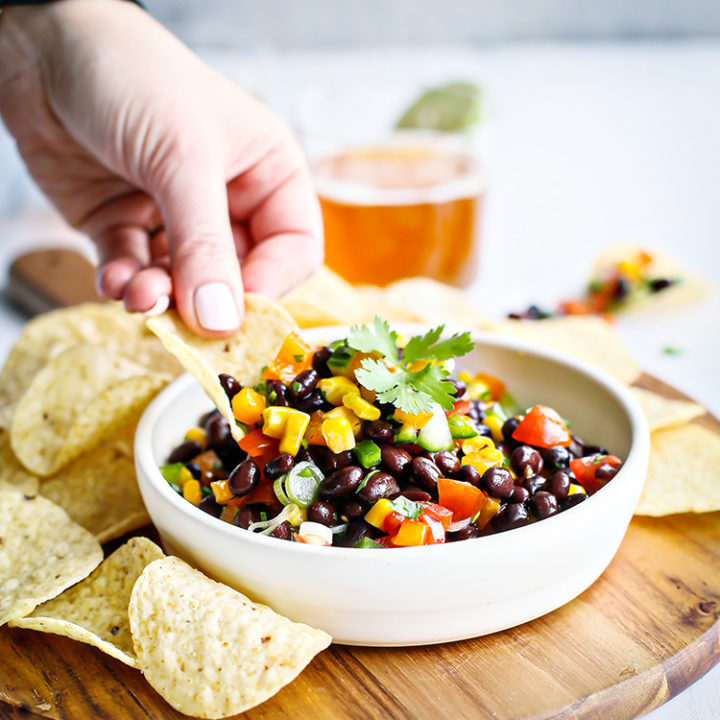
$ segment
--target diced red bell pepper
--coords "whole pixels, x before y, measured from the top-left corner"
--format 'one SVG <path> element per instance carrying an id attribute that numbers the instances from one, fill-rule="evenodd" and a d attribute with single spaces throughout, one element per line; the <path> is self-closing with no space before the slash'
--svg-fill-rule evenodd
<path id="1" fill-rule="evenodd" d="M 534 405 L 520 422 L 513 433 L 512 437 L 519 442 L 543 448 L 548 448 L 560 445 L 567 447 L 571 442 L 571 436 L 564 419 L 553 409 L 543 405 Z"/>
<path id="2" fill-rule="evenodd" d="M 261 429 L 256 429 L 244 436 L 238 443 L 239 447 L 253 457 L 259 456 L 274 451 L 277 455 L 278 440 L 267 436 L 263 433 Z"/>
<path id="3" fill-rule="evenodd" d="M 471 406 L 471 400 L 460 400 L 454 402 L 452 410 L 446 410 L 446 415 L 455 414 L 461 415 L 465 415 L 469 414 Z"/>
<path id="4" fill-rule="evenodd" d="M 395 512 L 391 512 L 384 518 L 382 530 L 393 536 L 399 529 L 402 524 L 406 519 L 406 517 L 399 513 Z"/>
<path id="5" fill-rule="evenodd" d="M 453 514 L 451 510 L 438 504 L 429 502 L 421 502 L 423 509 L 420 515 L 420 519 L 424 519 L 428 517 L 441 523 L 445 531 L 447 531 L 452 519 Z"/>
<path id="6" fill-rule="evenodd" d="M 570 461 L 570 468 L 579 484 L 591 495 L 605 485 L 609 481 L 606 479 L 600 479 L 596 478 L 596 471 L 599 466 L 603 464 L 608 464 L 617 469 L 621 468 L 622 462 L 618 457 L 612 455 L 596 456 L 577 458 Z"/>
<path id="7" fill-rule="evenodd" d="M 439 504 L 453 512 L 453 521 L 458 521 L 473 516 L 483 508 L 487 497 L 483 491 L 469 483 L 441 477 L 438 481 L 438 492 Z"/>

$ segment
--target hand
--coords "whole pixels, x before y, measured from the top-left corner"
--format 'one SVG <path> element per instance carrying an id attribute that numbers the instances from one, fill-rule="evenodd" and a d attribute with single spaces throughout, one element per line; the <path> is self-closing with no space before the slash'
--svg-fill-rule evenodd
<path id="1" fill-rule="evenodd" d="M 202 62 L 138 6 L 118 0 L 65 0 L 40 7 L 12 7 L 0 13 L 0 112 L 35 180 L 70 224 L 88 233 L 99 249 L 98 287 L 105 296 L 123 300 L 127 310 L 145 312 L 160 308 L 173 296 L 182 319 L 194 332 L 207 337 L 225 337 L 242 322 L 243 289 L 276 297 L 306 277 L 322 262 L 322 222 L 306 163 L 288 128 L 272 112 Z"/>

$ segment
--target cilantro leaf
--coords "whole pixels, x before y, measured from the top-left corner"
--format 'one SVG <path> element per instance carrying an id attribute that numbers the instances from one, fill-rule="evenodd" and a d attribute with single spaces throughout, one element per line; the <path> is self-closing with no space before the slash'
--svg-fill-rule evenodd
<path id="1" fill-rule="evenodd" d="M 348 345 L 353 348 L 362 352 L 370 353 L 376 351 L 380 353 L 394 363 L 398 363 L 397 333 L 391 331 L 387 322 L 376 315 L 374 322 L 374 333 L 367 325 L 353 326 L 347 339 Z"/>
<path id="2" fill-rule="evenodd" d="M 449 373 L 441 367 L 436 365 L 435 366 L 427 365 L 420 371 L 408 373 L 408 383 L 418 391 L 427 394 L 435 402 L 439 403 L 445 411 L 453 408 L 453 403 L 455 399 L 455 388 L 453 384 L 447 380 Z"/>
<path id="3" fill-rule="evenodd" d="M 456 333 L 442 341 L 438 341 L 444 329 L 444 324 L 429 331 L 423 336 L 413 336 L 403 350 L 403 361 L 410 363 L 423 359 L 433 358 L 440 362 L 466 354 L 472 349 L 474 344 L 470 338 L 469 332 Z"/>

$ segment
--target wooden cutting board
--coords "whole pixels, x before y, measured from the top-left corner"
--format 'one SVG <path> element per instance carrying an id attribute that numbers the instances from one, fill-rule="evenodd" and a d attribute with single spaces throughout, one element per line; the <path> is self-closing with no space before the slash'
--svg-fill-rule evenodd
<path id="1" fill-rule="evenodd" d="M 638 716 L 664 703 L 703 675 L 720 660 L 720 513 L 634 519 L 615 559 L 600 579 L 577 599 L 549 615 L 513 629 L 482 638 L 435 646 L 389 649 L 333 646 L 318 656 L 296 680 L 270 700 L 242 716 L 251 719 L 411 719 L 434 720 L 438 717 L 516 719 L 558 718 L 619 720 Z M 27 718 L 28 714 L 65 720 L 93 719 L 182 718 L 151 689 L 140 673 L 86 645 L 60 637 L 5 627 L 0 630 L 0 701 L 0 717 Z M 682 394 L 646 375 L 638 384 L 673 398 Z M 695 421 L 720 433 L 720 422 L 708 414 Z M 447 593 L 464 592 L 461 588 L 447 588 Z"/>

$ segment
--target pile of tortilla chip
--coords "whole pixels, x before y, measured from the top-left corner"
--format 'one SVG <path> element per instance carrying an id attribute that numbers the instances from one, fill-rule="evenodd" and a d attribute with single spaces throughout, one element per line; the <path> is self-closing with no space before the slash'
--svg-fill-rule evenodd
<path id="1" fill-rule="evenodd" d="M 411 278 L 398 281 L 386 287 L 351 285 L 327 268 L 322 269 L 281 299 L 281 303 L 303 328 L 334 324 L 348 324 L 371 321 L 376 314 L 395 322 L 446 323 L 466 329 L 474 328 L 540 345 L 583 361 L 602 370 L 629 387 L 641 380 L 642 369 L 625 347 L 613 323 L 603 317 L 592 315 L 553 317 L 541 320 L 486 321 L 462 290 L 425 278 Z M 651 432 L 651 457 L 646 486 L 636 510 L 639 515 L 662 515 L 685 512 L 706 512 L 720 510 L 720 483 L 716 480 L 720 463 L 720 434 L 709 429 L 710 420 L 702 406 L 690 401 L 668 399 L 654 392 L 637 387 L 631 388 L 646 414 Z M 699 296 L 702 284 L 656 252 L 652 272 L 684 280 L 662 296 L 663 303 L 670 300 L 679 302 Z M 614 249 L 598 261 L 599 266 L 635 250 L 624 246 Z"/>
<path id="2" fill-rule="evenodd" d="M 276 614 L 267 607 L 254 604 L 242 594 L 208 578 L 176 557 L 165 557 L 161 549 L 146 537 L 133 537 L 104 560 L 101 546 L 89 532 L 77 524 L 59 507 L 41 496 L 31 497 L 10 489 L 0 492 L 0 624 L 65 636 L 91 645 L 126 664 L 140 670 L 152 686 L 175 708 L 189 715 L 214 719 L 240 713 L 266 700 L 295 678 L 315 655 L 330 644 L 330 635 Z"/>

